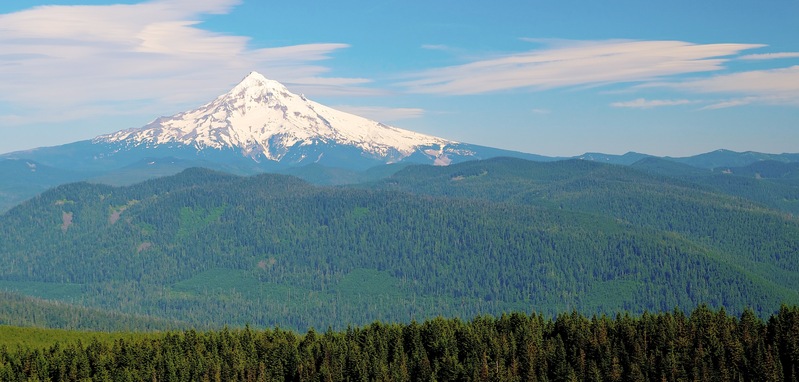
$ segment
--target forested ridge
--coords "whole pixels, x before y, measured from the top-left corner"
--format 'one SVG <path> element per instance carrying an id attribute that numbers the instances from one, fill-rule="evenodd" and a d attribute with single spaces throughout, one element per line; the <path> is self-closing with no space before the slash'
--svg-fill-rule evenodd
<path id="1" fill-rule="evenodd" d="M 187 328 L 191 325 L 171 320 L 126 314 L 104 309 L 82 307 L 57 301 L 44 300 L 9 292 L 0 291 L 0 325 L 11 325 L 21 327 L 36 327 L 59 328 L 78 330 L 113 331 L 148 331 Z M 205 326 L 196 323 L 190 327 L 201 328 Z"/>
<path id="2" fill-rule="evenodd" d="M 748 306 L 761 318 L 773 314 L 782 303 L 799 304 L 799 222 L 790 212 L 709 187 L 632 168 L 576 160 L 546 163 L 501 158 L 442 167 L 408 166 L 385 180 L 349 187 L 317 187 L 290 176 L 266 174 L 242 178 L 200 168 L 122 188 L 77 182 L 52 189 L 0 216 L 0 287 L 37 297 L 174 321 L 215 326 L 272 325 L 301 330 L 311 326 L 340 328 L 374 321 L 407 322 L 441 315 L 465 318 L 511 311 L 536 312 L 552 315 L 575 309 L 582 313 L 668 311 L 677 307 L 688 309 L 704 303 L 739 314 Z"/>
<path id="3" fill-rule="evenodd" d="M 419 323 L 395 324 L 376 322 L 365 326 L 319 332 L 311 328 L 302 335 L 279 328 L 260 330 L 250 328 L 172 332 L 117 336 L 84 334 L 66 339 L 70 332 L 55 332 L 51 345 L 11 347 L 0 345 L 0 379 L 7 381 L 49 380 L 54 381 L 110 380 L 197 381 L 429 381 L 796 381 L 799 377 L 799 308 L 784 306 L 764 322 L 748 309 L 738 316 L 700 306 L 687 315 L 678 310 L 668 313 L 587 317 L 574 312 L 550 318 L 537 314 L 510 313 L 496 317 L 480 316 L 470 320 L 436 318 Z"/>

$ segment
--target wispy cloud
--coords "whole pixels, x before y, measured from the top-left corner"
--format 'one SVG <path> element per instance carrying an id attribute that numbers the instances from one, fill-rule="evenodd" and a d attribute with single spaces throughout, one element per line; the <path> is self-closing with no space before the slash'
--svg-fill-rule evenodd
<path id="1" fill-rule="evenodd" d="M 685 99 L 671 100 L 648 100 L 644 98 L 638 98 L 638 99 L 627 101 L 611 103 L 611 106 L 615 107 L 628 108 L 650 108 L 666 106 L 672 106 L 683 105 L 695 103 L 697 102 Z"/>
<path id="2" fill-rule="evenodd" d="M 204 101 L 224 90 L 252 70 L 257 70 L 274 79 L 332 93 L 363 92 L 358 86 L 370 81 L 362 78 L 327 78 L 323 76 L 329 69 L 317 63 L 329 58 L 332 53 L 349 46 L 341 43 L 319 43 L 259 49 L 250 47 L 248 37 L 217 33 L 201 28 L 201 20 L 211 15 L 227 14 L 240 0 L 154 0 L 135 4 L 94 6 L 46 6 L 0 15 L 0 102 L 13 106 L 16 114 L 3 120 L 24 123 L 32 121 L 44 110 L 68 118 L 84 114 L 77 109 L 117 114 L 115 102 L 138 102 L 149 101 L 162 104 L 166 112 L 176 106 Z"/>
<path id="3" fill-rule="evenodd" d="M 766 95 L 770 96 L 780 94 L 790 95 L 799 93 L 799 65 L 791 67 L 765 70 L 749 71 L 715 76 L 707 78 L 690 80 L 674 84 L 675 88 L 686 89 L 701 92 L 708 92 L 717 93 L 721 92 Z"/>
<path id="4" fill-rule="evenodd" d="M 774 59 L 795 58 L 799 58 L 799 52 L 782 52 L 778 53 L 751 54 L 739 57 L 739 59 L 746 60 L 769 60 Z"/>
<path id="5" fill-rule="evenodd" d="M 380 122 L 390 122 L 400 120 L 416 118 L 422 117 L 425 113 L 424 109 L 418 108 L 395 108 L 375 106 L 361 106 L 339 105 L 334 108 Z"/>
<path id="6" fill-rule="evenodd" d="M 423 44 L 421 47 L 422 49 L 431 50 L 447 51 L 452 49 L 449 46 L 440 44 Z"/>
<path id="7" fill-rule="evenodd" d="M 711 104 L 701 108 L 700 110 L 712 110 L 721 109 L 740 106 L 747 105 L 757 101 L 757 97 L 746 97 L 744 98 L 734 99 L 717 102 Z"/>
<path id="8" fill-rule="evenodd" d="M 701 78 L 669 83 L 654 83 L 646 85 L 646 87 L 665 87 L 697 93 L 735 94 L 741 97 L 708 106 L 704 109 L 716 109 L 757 103 L 783 105 L 799 105 L 799 65 L 786 68 L 750 71 L 713 76 L 708 78 Z"/>
<path id="9" fill-rule="evenodd" d="M 432 69 L 410 74 L 407 80 L 400 84 L 412 92 L 442 94 L 476 94 L 523 88 L 542 89 L 651 81 L 677 75 L 721 70 L 730 57 L 745 50 L 762 47 L 758 44 L 695 44 L 679 41 L 644 41 L 607 40 L 603 41 L 560 41 L 550 47 L 475 61 L 466 64 Z"/>
<path id="10" fill-rule="evenodd" d="M 344 78 L 322 77 L 299 77 L 283 83 L 292 91 L 296 93 L 307 94 L 331 96 L 378 96 L 385 95 L 387 92 L 381 89 L 359 86 L 373 82 L 369 79 L 361 78 Z"/>

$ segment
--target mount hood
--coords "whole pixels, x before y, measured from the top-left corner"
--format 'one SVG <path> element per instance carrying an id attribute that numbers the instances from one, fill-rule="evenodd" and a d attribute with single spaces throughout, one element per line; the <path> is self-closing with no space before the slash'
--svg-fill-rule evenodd
<path id="1" fill-rule="evenodd" d="M 231 90 L 199 108 L 167 117 L 162 117 L 141 128 L 124 130 L 94 138 L 93 143 L 120 145 L 122 150 L 138 147 L 192 147 L 199 151 L 208 149 L 221 150 L 233 150 L 258 162 L 269 161 L 283 163 L 283 165 L 330 162 L 324 157 L 332 156 L 341 162 L 342 150 L 357 154 L 357 158 L 372 162 L 391 163 L 413 158 L 415 162 L 427 162 L 440 165 L 479 157 L 477 152 L 456 142 L 390 126 L 328 107 L 291 92 L 281 83 L 269 79 L 253 71 Z"/>

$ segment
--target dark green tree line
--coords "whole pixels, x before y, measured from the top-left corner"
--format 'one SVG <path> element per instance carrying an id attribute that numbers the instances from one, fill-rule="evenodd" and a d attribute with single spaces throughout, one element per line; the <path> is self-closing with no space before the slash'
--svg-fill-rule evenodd
<path id="1" fill-rule="evenodd" d="M 57 343 L 49 348 L 0 348 L 0 379 L 7 381 L 151 380 L 156 381 L 406 381 L 414 380 L 465 381 L 796 381 L 799 375 L 799 307 L 783 307 L 765 322 L 747 310 L 739 317 L 701 306 L 687 315 L 677 310 L 671 313 L 585 317 L 577 313 L 562 314 L 553 319 L 537 315 L 514 313 L 497 317 L 481 316 L 469 321 L 438 318 L 420 323 L 398 324 L 374 323 L 370 325 L 320 333 L 312 329 L 303 335 L 279 329 L 255 330 L 249 328 L 203 332 L 192 330 L 151 335 L 105 343 L 89 338 L 84 342 Z"/>

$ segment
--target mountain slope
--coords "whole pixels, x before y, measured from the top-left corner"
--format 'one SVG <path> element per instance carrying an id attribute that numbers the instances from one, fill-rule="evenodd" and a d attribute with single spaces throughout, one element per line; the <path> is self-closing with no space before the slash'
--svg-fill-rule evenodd
<path id="1" fill-rule="evenodd" d="M 737 312 L 747 306 L 769 315 L 783 302 L 799 302 L 799 259 L 791 255 L 799 251 L 799 221 L 735 197 L 694 189 L 682 183 L 641 173 L 629 168 L 582 161 L 536 163 L 504 158 L 445 167 L 409 166 L 370 189 L 314 187 L 291 176 L 267 175 L 240 177 L 199 169 L 126 187 L 113 187 L 80 183 L 57 187 L 0 216 L 0 277 L 7 284 L 37 282 L 53 285 L 83 285 L 79 303 L 129 312 L 216 325 L 249 323 L 304 328 L 323 325 L 338 327 L 375 320 L 404 321 L 443 314 L 465 317 L 476 314 L 531 309 L 552 314 L 574 308 L 588 312 L 667 310 L 705 302 Z"/>
<path id="2" fill-rule="evenodd" d="M 85 175 L 75 172 L 56 168 L 33 161 L 12 159 L 0 159 L 0 204 L 0 213 L 29 198 L 56 185 L 79 180 Z"/>
<path id="3" fill-rule="evenodd" d="M 689 181 L 647 174 L 628 167 L 599 164 L 587 161 L 571 160 L 548 163 L 532 162 L 510 158 L 496 158 L 490 160 L 464 163 L 442 168 L 411 166 L 372 186 L 380 189 L 405 191 L 425 195 L 456 197 L 554 208 L 583 212 L 616 219 L 632 225 L 677 234 L 688 240 L 710 246 L 707 250 L 735 260 L 730 263 L 744 267 L 761 279 L 779 279 L 778 283 L 799 292 L 799 282 L 794 278 L 799 259 L 794 259 L 793 253 L 799 253 L 799 236 L 795 236 L 798 220 L 785 213 L 736 195 L 725 194 L 716 190 L 722 185 L 708 182 L 700 187 Z M 764 193 L 755 193 L 756 197 L 765 197 Z M 792 188 L 794 196 L 799 190 Z"/>
<path id="4" fill-rule="evenodd" d="M 307 158 L 304 154 L 291 153 L 295 149 L 331 144 L 343 145 L 357 148 L 365 154 L 386 162 L 396 162 L 416 152 L 423 152 L 441 164 L 448 163 L 446 146 L 456 144 L 456 142 L 396 128 L 327 107 L 290 92 L 286 87 L 253 71 L 230 91 L 211 102 L 196 109 L 168 117 L 163 117 L 139 129 L 127 130 L 99 137 L 94 141 L 111 143 L 120 142 L 133 146 L 174 144 L 204 148 L 233 148 L 254 159 L 263 158 L 274 161 L 290 160 L 300 162 Z M 325 153 L 319 151 L 319 156 L 308 159 L 318 162 Z"/>
<path id="5" fill-rule="evenodd" d="M 593 161 L 610 164 L 630 165 L 645 158 L 651 157 L 650 155 L 632 152 L 629 152 L 622 155 L 611 155 L 600 153 L 586 153 L 574 158 L 577 159 Z"/>
<path id="6" fill-rule="evenodd" d="M 710 191 L 719 192 L 747 199 L 765 206 L 789 213 L 799 214 L 799 177 L 797 177 L 799 162 L 785 162 L 769 160 L 758 161 L 743 167 L 723 167 L 712 170 L 694 167 L 667 159 L 650 157 L 634 163 L 632 167 L 640 171 L 667 177 L 692 184 L 695 188 Z"/>
<path id="7" fill-rule="evenodd" d="M 799 162 L 799 154 L 793 153 L 773 154 L 754 152 L 750 151 L 744 152 L 738 152 L 721 149 L 710 152 L 689 157 L 665 157 L 667 159 L 686 164 L 691 166 L 708 169 L 712 169 L 724 167 L 743 167 L 759 161 L 767 160 L 771 160 L 783 162 Z"/>
<path id="8" fill-rule="evenodd" d="M 122 314 L 113 311 L 98 309 L 94 309 L 31 297 L 15 293 L 0 291 L 0 325 L 27 326 L 79 330 L 110 331 L 146 331 L 175 329 L 189 327 L 184 323 L 149 317 Z M 3 338 L 7 341 L 11 338 Z"/>
<path id="9" fill-rule="evenodd" d="M 772 160 L 762 160 L 743 167 L 724 167 L 721 171 L 725 173 L 754 178 L 757 179 L 765 179 L 783 181 L 799 186 L 799 162 L 784 162 Z"/>

